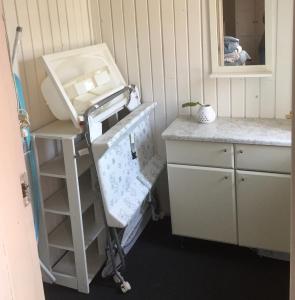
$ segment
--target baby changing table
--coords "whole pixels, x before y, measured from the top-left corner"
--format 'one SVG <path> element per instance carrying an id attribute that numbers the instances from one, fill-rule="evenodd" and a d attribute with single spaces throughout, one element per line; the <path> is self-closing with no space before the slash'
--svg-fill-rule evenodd
<path id="1" fill-rule="evenodd" d="M 89 293 L 89 283 L 108 257 L 102 276 L 114 275 L 114 279 L 120 283 L 123 293 L 130 288 L 118 271 L 118 267 L 124 264 L 124 255 L 129 251 L 151 216 L 153 199 L 151 191 L 165 164 L 156 155 L 153 145 L 151 115 L 156 107 L 155 103 L 140 105 L 139 93 L 134 86 L 127 86 L 114 61 L 106 45 L 102 44 L 45 56 L 43 60 L 48 76 L 42 85 L 42 92 L 47 103 L 58 121 L 36 132 L 33 137 L 60 140 L 57 153 L 63 153 L 63 157 L 59 158 L 40 166 L 40 175 L 65 178 L 66 186 L 60 194 L 67 190 L 68 202 L 61 201 L 62 197 L 58 195 L 51 205 L 47 200 L 43 206 L 43 227 L 40 251 L 45 255 L 44 260 L 52 270 L 59 284 L 74 288 L 85 293 Z M 66 211 L 71 221 L 62 221 L 53 231 L 47 233 L 45 213 L 53 213 L 63 215 Z M 55 249 L 52 253 L 52 248 L 65 251 L 58 259 Z M 93 184 L 85 189 L 81 184 L 84 175 L 84 182 Z M 56 173 L 58 161 L 63 172 Z M 84 202 L 83 190 L 89 193 Z M 46 165 L 52 172 L 43 172 Z M 94 191 L 96 199 L 89 194 Z M 61 212 L 56 207 L 64 209 L 69 209 Z M 87 171 L 92 164 L 92 172 Z M 120 240 L 116 230 L 120 230 Z M 125 112 L 119 117 L 121 110 Z M 126 108 L 132 113 L 127 113 Z"/>

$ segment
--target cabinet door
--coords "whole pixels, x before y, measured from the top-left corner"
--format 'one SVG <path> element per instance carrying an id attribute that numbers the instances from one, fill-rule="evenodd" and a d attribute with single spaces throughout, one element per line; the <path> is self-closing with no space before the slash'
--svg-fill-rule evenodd
<path id="1" fill-rule="evenodd" d="M 237 197 L 238 219 L 239 245 L 276 251 L 289 252 L 290 242 L 290 192 L 291 184 L 289 175 L 253 172 L 237 171 Z"/>
<path id="2" fill-rule="evenodd" d="M 237 244 L 236 219 L 236 210 L 234 184 L 234 171 L 230 170 L 168 164 L 169 187 L 171 207 L 172 225 L 173 233 L 179 235 L 197 238 Z"/>

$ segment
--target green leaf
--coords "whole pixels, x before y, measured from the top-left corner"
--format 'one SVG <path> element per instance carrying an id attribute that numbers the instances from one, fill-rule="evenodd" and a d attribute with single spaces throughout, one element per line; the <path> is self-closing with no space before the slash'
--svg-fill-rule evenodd
<path id="1" fill-rule="evenodd" d="M 197 101 L 198 102 L 194 102 L 190 101 L 192 102 L 187 102 L 182 105 L 183 108 L 190 107 L 194 107 L 198 105 L 202 106 L 200 105 L 203 105 L 201 103 Z"/>

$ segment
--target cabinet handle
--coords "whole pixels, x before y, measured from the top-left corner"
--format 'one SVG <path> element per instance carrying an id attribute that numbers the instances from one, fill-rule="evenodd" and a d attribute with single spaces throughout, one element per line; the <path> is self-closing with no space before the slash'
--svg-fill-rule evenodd
<path id="1" fill-rule="evenodd" d="M 241 181 L 244 182 L 245 182 L 245 178 L 242 178 Z"/>
<path id="2" fill-rule="evenodd" d="M 223 152 L 226 153 L 227 153 L 227 149 L 224 149 Z"/>
<path id="3" fill-rule="evenodd" d="M 240 150 L 239 153 L 242 154 L 245 152 L 242 150 Z"/>
<path id="4" fill-rule="evenodd" d="M 225 176 L 224 179 L 227 180 L 230 178 L 227 176 Z"/>

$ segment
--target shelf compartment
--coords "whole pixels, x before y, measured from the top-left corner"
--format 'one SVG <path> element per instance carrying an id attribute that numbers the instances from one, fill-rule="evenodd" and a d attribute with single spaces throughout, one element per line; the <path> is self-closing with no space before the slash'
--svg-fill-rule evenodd
<path id="1" fill-rule="evenodd" d="M 65 171 L 64 160 L 62 156 L 61 156 L 53 159 L 44 163 L 40 166 L 40 174 L 41 176 L 45 176 L 59 178 L 66 178 Z"/>
<path id="2" fill-rule="evenodd" d="M 40 175 L 43 176 L 51 177 L 60 178 L 66 179 L 65 165 L 63 156 L 60 156 L 44 163 L 40 166 Z M 79 176 L 86 172 L 89 168 L 90 166 L 90 162 L 89 157 L 90 156 L 87 155 L 80 157 L 77 161 L 78 174 Z"/>
<path id="3" fill-rule="evenodd" d="M 44 208 L 45 212 L 50 213 L 65 215 L 70 215 L 69 208 L 69 206 L 67 192 L 66 188 L 64 186 L 64 188 L 55 193 L 45 201 L 44 206 Z"/>
<path id="4" fill-rule="evenodd" d="M 106 255 L 104 254 L 99 253 L 97 245 L 97 241 L 94 241 L 90 247 L 88 249 L 86 253 L 87 257 L 88 280 L 89 284 L 91 283 L 91 282 L 102 267 L 104 264 L 106 260 Z"/>
<path id="5" fill-rule="evenodd" d="M 85 248 L 87 249 L 103 230 L 104 228 L 104 226 L 102 222 L 100 224 L 96 219 L 95 221 L 94 210 L 95 209 L 91 208 L 83 215 L 83 220 L 84 236 L 84 240 Z"/>
<path id="6" fill-rule="evenodd" d="M 74 251 L 72 234 L 70 218 L 66 216 L 66 219 L 60 224 L 50 233 L 48 238 L 49 246 L 61 249 L 70 251 Z"/>
<path id="7" fill-rule="evenodd" d="M 69 204 L 66 187 L 60 190 L 47 199 L 44 204 L 44 212 L 70 216 Z M 96 199 L 95 192 L 92 190 L 90 172 L 85 173 L 87 174 L 82 175 L 79 181 L 81 208 L 83 214 L 87 210 L 93 203 Z"/>
<path id="8" fill-rule="evenodd" d="M 49 246 L 61 249 L 70 251 L 74 251 L 73 239 L 72 237 L 71 222 L 69 217 L 65 217 L 67 218 L 59 225 L 55 229 L 52 233 L 50 233 L 48 238 Z M 102 231 L 104 229 L 104 225 L 99 223 L 95 221 L 93 209 L 89 209 L 83 216 L 83 220 L 84 238 L 85 248 L 87 249 L 89 246 L 97 237 Z"/>
<path id="9" fill-rule="evenodd" d="M 89 284 L 94 278 L 98 272 L 102 267 L 104 263 L 106 258 L 105 254 L 100 254 L 97 245 L 96 241 L 91 244 L 91 245 L 86 252 L 87 263 L 88 277 Z M 74 253 L 70 250 L 52 269 L 54 276 L 57 276 L 57 278 L 66 278 L 70 279 L 74 282 L 76 278 L 76 273 Z"/>
<path id="10" fill-rule="evenodd" d="M 82 213 L 86 212 L 94 202 L 95 201 L 97 201 L 97 197 L 94 190 L 93 191 L 91 183 L 91 179 L 90 170 L 80 177 L 79 188 L 80 186 L 80 196 Z"/>

